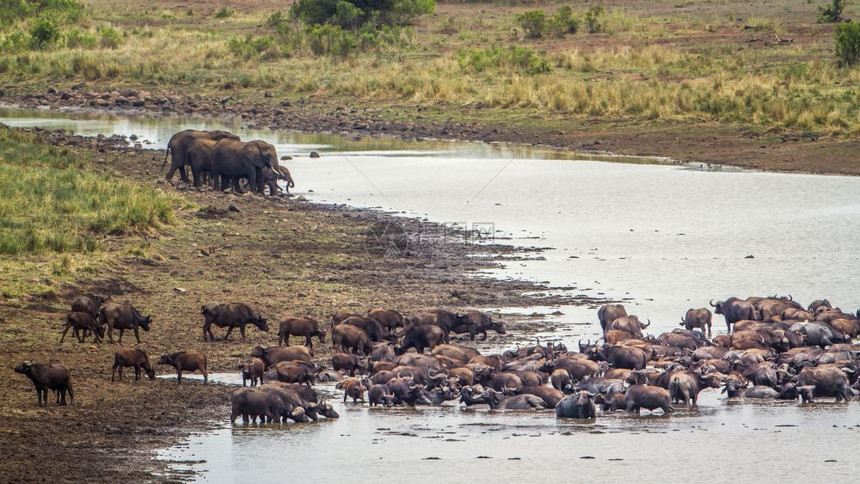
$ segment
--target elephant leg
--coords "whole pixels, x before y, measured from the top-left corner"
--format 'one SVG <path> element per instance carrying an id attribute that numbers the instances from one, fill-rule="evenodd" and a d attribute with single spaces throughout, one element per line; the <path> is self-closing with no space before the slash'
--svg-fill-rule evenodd
<path id="1" fill-rule="evenodd" d="M 184 160 L 183 163 L 179 168 L 180 177 L 183 182 L 190 183 L 185 164 Z"/>
<path id="2" fill-rule="evenodd" d="M 193 185 L 198 188 L 201 186 L 202 181 L 201 174 L 200 170 L 196 168 L 192 164 L 191 168 L 193 179 Z"/>
<path id="3" fill-rule="evenodd" d="M 71 324 L 67 324 L 62 334 L 60 343 L 63 343 L 65 337 L 68 331 L 71 327 Z M 74 333 L 73 331 L 73 335 L 74 337 Z"/>
<path id="4" fill-rule="evenodd" d="M 247 172 L 248 178 L 249 189 L 254 192 L 260 193 L 262 191 L 262 187 L 258 187 L 258 181 L 262 180 L 261 171 L 260 169 L 253 167 Z"/>

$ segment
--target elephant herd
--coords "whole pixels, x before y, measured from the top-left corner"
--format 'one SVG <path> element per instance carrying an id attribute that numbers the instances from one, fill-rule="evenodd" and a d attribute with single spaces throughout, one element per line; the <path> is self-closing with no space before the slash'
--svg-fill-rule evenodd
<path id="1" fill-rule="evenodd" d="M 743 300 L 752 306 L 754 319 L 727 319 L 734 331 L 709 339 L 712 314 L 707 308 L 688 310 L 677 329 L 656 336 L 642 334 L 648 325 L 619 305 L 607 304 L 598 309 L 598 318 L 604 333 L 602 342 L 580 341 L 578 351 L 570 351 L 561 343 L 521 347 L 498 354 L 481 354 L 476 348 L 444 342 L 429 348 L 429 355 L 416 346 L 416 353 L 407 353 L 391 342 L 373 342 L 368 356 L 337 354 L 332 359 L 333 369 L 349 372 L 348 376 L 317 369 L 317 379 L 337 379 L 345 401 L 366 402 L 371 406 L 440 404 L 448 399 L 467 406 L 486 405 L 493 410 L 554 409 L 558 418 L 594 419 L 599 413 L 620 410 L 638 413 L 643 409 L 671 414 L 678 404 L 696 408 L 700 392 L 707 388 L 720 389 L 730 399 L 769 399 L 798 400 L 807 403 L 823 397 L 845 402 L 860 393 L 860 347 L 851 343 L 860 331 L 860 315 L 834 309 L 827 300 L 815 301 L 805 309 L 788 297 L 762 297 Z M 711 304 L 723 315 L 729 307 L 725 301 Z"/>
<path id="2" fill-rule="evenodd" d="M 184 130 L 173 135 L 169 140 L 162 168 L 166 165 L 169 156 L 171 160 L 171 166 L 166 176 L 167 181 L 171 181 L 174 174 L 178 169 L 182 181 L 190 183 L 185 166 L 190 167 L 192 173 L 194 186 L 200 188 L 208 176 L 213 189 L 226 189 L 232 185 L 236 192 L 241 191 L 240 181 L 246 179 L 252 192 L 263 194 L 265 187 L 269 188 L 269 195 L 277 195 L 281 189 L 277 182 L 283 179 L 288 190 L 295 185 L 288 168 L 279 165 L 277 153 L 273 145 L 260 140 L 242 142 L 239 137 L 229 132 L 217 130 L 212 131 Z"/>

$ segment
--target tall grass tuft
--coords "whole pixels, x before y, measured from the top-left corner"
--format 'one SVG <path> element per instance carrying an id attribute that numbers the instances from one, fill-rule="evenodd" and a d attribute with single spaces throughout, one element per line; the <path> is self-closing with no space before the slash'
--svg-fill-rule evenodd
<path id="1" fill-rule="evenodd" d="M 83 161 L 69 151 L 38 143 L 32 135 L 4 128 L 0 129 L 0 253 L 13 255 L 74 252 L 89 253 L 99 249 L 99 240 L 106 234 L 148 233 L 173 220 L 175 199 L 130 182 L 88 172 Z"/>

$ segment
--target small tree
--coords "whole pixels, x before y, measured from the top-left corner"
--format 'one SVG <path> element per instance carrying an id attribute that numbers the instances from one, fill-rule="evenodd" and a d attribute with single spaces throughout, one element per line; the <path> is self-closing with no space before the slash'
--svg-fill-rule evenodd
<path id="1" fill-rule="evenodd" d="M 852 66 L 860 61 L 860 23 L 848 22 L 840 24 L 836 28 L 836 54 L 839 60 L 840 65 L 845 66 Z"/>
<path id="2" fill-rule="evenodd" d="M 527 38 L 534 39 L 543 37 L 546 32 L 548 24 L 545 14 L 542 10 L 525 11 L 517 17 L 517 22 L 524 31 Z"/>
<path id="3" fill-rule="evenodd" d="M 48 19 L 42 18 L 37 21 L 30 31 L 33 45 L 36 48 L 42 49 L 56 42 L 59 37 L 59 30 L 54 22 Z"/>
<path id="4" fill-rule="evenodd" d="M 585 21 L 588 27 L 589 33 L 599 33 L 604 31 L 605 29 L 604 21 L 602 17 L 605 12 L 604 8 L 601 6 L 595 6 L 587 9 L 585 16 Z"/>
<path id="5" fill-rule="evenodd" d="M 831 4 L 824 6 L 819 6 L 817 18 L 818 23 L 830 23 L 841 22 L 843 19 L 842 14 L 849 0 L 831 0 Z"/>

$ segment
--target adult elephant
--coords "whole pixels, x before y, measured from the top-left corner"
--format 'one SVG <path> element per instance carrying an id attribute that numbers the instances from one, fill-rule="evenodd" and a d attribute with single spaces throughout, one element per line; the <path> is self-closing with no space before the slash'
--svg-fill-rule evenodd
<path id="1" fill-rule="evenodd" d="M 171 155 L 171 167 L 166 176 L 166 180 L 170 181 L 177 169 L 180 173 L 181 180 L 187 183 L 190 182 L 184 167 L 188 162 L 188 149 L 194 140 L 199 139 L 206 139 L 216 141 L 227 139 L 238 141 L 241 139 L 238 136 L 226 131 L 215 130 L 213 131 L 184 130 L 174 134 L 169 140 L 162 168 L 166 165 L 168 155 Z"/>
<path id="2" fill-rule="evenodd" d="M 192 172 L 194 186 L 198 188 L 202 186 L 204 174 L 211 174 L 211 170 L 213 150 L 218 141 L 203 138 L 199 138 L 192 141 L 188 147 L 187 152 L 187 160 Z"/>
<path id="3" fill-rule="evenodd" d="M 213 148 L 211 172 L 212 176 L 212 185 L 214 189 L 219 189 L 219 178 L 231 178 L 237 182 L 241 178 L 247 178 L 252 191 L 262 194 L 265 180 L 263 170 L 278 167 L 278 160 L 276 150 L 271 144 L 258 140 L 243 142 L 229 139 L 225 139 L 218 142 Z M 225 185 L 221 183 L 221 189 Z"/>

